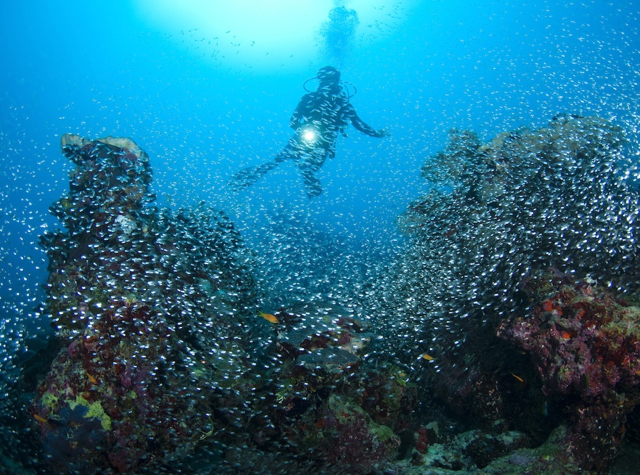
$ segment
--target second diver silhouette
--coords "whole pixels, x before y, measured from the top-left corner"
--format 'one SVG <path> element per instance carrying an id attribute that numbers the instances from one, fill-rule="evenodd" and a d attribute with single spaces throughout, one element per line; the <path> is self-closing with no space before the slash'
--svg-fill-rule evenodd
<path id="1" fill-rule="evenodd" d="M 320 69 L 316 77 L 319 82 L 317 91 L 306 94 L 302 97 L 290 120 L 290 127 L 294 129 L 295 133 L 283 150 L 277 154 L 273 161 L 243 169 L 234 176 L 229 184 L 234 191 L 238 191 L 253 184 L 270 171 L 286 160 L 294 160 L 298 166 L 303 178 L 307 195 L 311 198 L 318 196 L 323 192 L 320 182 L 315 174 L 323 165 L 327 157 L 333 158 L 335 154 L 335 143 L 339 133 L 345 135 L 344 130 L 350 121 L 357 130 L 367 135 L 380 138 L 389 135 L 385 129 L 377 131 L 369 126 L 359 118 L 353 106 L 349 101 L 350 96 L 344 92 L 340 79 L 340 73 L 335 67 L 327 66 Z"/>

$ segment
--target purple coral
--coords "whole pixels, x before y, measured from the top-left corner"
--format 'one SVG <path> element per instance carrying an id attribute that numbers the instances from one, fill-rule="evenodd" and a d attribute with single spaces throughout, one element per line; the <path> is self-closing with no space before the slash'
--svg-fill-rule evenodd
<path id="1" fill-rule="evenodd" d="M 314 448 L 314 452 L 321 452 L 330 464 L 338 464 L 344 469 L 348 469 L 350 473 L 359 474 L 371 473 L 378 465 L 392 459 L 400 445 L 400 440 L 388 427 L 376 424 L 360 407 L 349 402 L 346 398 L 333 395 L 320 407 L 315 428 L 322 435 L 315 435 L 324 442 Z"/>
<path id="2" fill-rule="evenodd" d="M 527 288 L 534 302 L 529 315 L 506 320 L 499 326 L 498 335 L 528 351 L 541 379 L 544 393 L 565 402 L 571 425 L 567 443 L 579 460 L 583 460 L 587 469 L 604 469 L 614 459 L 623 436 L 626 416 L 633 408 L 639 397 L 640 371 L 640 328 L 636 327 L 637 311 L 625 302 L 604 291 L 596 291 L 589 282 L 577 282 L 570 277 L 554 274 L 528 282 Z"/>

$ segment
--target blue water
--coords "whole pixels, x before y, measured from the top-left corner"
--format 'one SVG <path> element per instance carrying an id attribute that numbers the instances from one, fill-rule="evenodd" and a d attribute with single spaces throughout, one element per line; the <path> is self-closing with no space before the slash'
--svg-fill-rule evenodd
<path id="1" fill-rule="evenodd" d="M 227 212 L 249 242 L 261 238 L 269 213 L 284 206 L 308 217 L 319 227 L 357 246 L 366 243 L 377 249 L 393 248 L 402 239 L 393 221 L 427 186 L 419 172 L 424 160 L 445 146 L 449 129 L 472 129 L 485 139 L 519 127 L 540 128 L 557 114 L 599 115 L 625 128 L 634 155 L 639 121 L 640 45 L 638 5 L 634 0 L 548 1 L 431 0 L 414 1 L 326 2 L 324 16 L 316 21 L 316 40 L 301 52 L 293 36 L 269 55 L 240 62 L 235 57 L 268 40 L 257 34 L 228 38 L 235 33 L 212 17 L 187 21 L 176 15 L 174 25 L 163 25 L 150 19 L 149 1 L 41 1 L 27 0 L 0 4 L 0 154 L 2 178 L 0 196 L 0 308 L 6 334 L 15 322 L 27 325 L 28 333 L 6 338 L 6 352 L 33 334 L 43 333 L 49 325 L 36 308 L 45 299 L 41 287 L 46 278 L 47 259 L 37 244 L 39 234 L 60 226 L 47 208 L 68 191 L 68 173 L 73 167 L 60 153 L 59 138 L 68 131 L 92 139 L 105 136 L 130 137 L 149 154 L 154 175 L 153 189 L 160 205 L 187 206 L 204 201 Z M 270 160 L 290 138 L 289 117 L 304 92 L 303 83 L 331 60 L 359 91 L 352 101 L 361 118 L 375 128 L 389 128 L 392 136 L 381 140 L 364 136 L 350 127 L 348 138 L 339 140 L 337 157 L 326 162 L 319 175 L 325 194 L 309 202 L 294 164 L 285 164 L 251 188 L 236 195 L 229 192 L 226 183 L 241 168 Z M 358 10 L 362 19 L 375 10 L 375 21 L 361 21 L 352 35 L 345 33 L 345 48 L 329 57 L 320 33 L 330 9 L 340 5 Z M 273 22 L 282 11 L 259 6 L 270 2 L 249 2 L 245 14 Z M 219 31 L 220 50 L 210 47 L 212 31 Z M 229 1 L 210 2 L 223 7 Z"/>

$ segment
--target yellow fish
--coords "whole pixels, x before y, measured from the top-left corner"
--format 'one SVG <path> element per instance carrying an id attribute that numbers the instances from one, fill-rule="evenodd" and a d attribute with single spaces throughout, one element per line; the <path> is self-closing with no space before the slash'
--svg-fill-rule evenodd
<path id="1" fill-rule="evenodd" d="M 48 420 L 42 417 L 37 414 L 34 414 L 33 416 L 38 422 L 43 423 L 48 423 Z"/>
<path id="2" fill-rule="evenodd" d="M 510 374 L 521 383 L 524 383 L 524 379 L 521 377 L 513 373 Z"/>
<path id="3" fill-rule="evenodd" d="M 425 353 L 421 355 L 422 358 L 427 361 L 431 361 L 435 359 L 435 358 Z"/>
<path id="4" fill-rule="evenodd" d="M 265 313 L 259 310 L 258 315 L 271 323 L 275 323 L 273 324 L 279 323 L 279 320 L 274 315 Z"/>

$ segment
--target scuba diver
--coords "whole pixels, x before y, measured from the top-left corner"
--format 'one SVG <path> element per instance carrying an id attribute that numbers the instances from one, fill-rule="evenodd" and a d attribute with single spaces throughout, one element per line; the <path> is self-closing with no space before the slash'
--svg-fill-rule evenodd
<path id="1" fill-rule="evenodd" d="M 296 132 L 282 151 L 278 153 L 273 161 L 241 170 L 230 180 L 230 185 L 235 192 L 253 184 L 268 172 L 287 160 L 295 160 L 301 172 L 308 197 L 312 198 L 322 193 L 321 183 L 314 175 L 323 165 L 327 157 L 335 158 L 335 142 L 340 132 L 346 137 L 345 129 L 350 121 L 357 130 L 369 136 L 381 138 L 389 135 L 385 129 L 376 131 L 361 120 L 349 100 L 348 89 L 344 93 L 340 78 L 340 73 L 335 67 L 327 66 L 320 69 L 315 79 L 319 81 L 317 92 L 310 92 L 302 97 L 291 118 L 290 125 Z"/>

